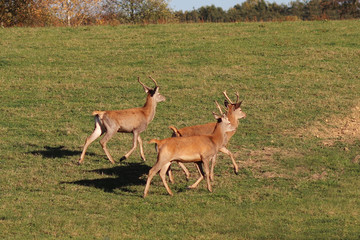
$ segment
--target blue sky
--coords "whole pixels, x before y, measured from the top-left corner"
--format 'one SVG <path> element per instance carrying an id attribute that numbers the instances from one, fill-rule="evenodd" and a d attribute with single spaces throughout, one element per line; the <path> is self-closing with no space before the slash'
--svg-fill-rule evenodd
<path id="1" fill-rule="evenodd" d="M 170 6 L 173 10 L 184 10 L 182 11 L 197 9 L 203 6 L 207 6 L 214 5 L 217 7 L 221 7 L 223 10 L 227 10 L 237 4 L 240 4 L 246 0 L 169 0 Z M 264 1 L 272 3 L 275 2 L 279 4 L 287 4 L 292 0 L 266 0 Z"/>

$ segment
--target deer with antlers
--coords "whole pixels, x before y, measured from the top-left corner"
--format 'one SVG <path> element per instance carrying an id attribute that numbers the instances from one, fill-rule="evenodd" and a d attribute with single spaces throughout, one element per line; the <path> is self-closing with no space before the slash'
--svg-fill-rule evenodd
<path id="1" fill-rule="evenodd" d="M 239 101 L 239 94 L 240 93 L 236 92 L 236 96 L 237 98 L 235 103 L 230 99 L 225 90 L 223 93 L 226 99 L 224 103 L 226 108 L 226 115 L 234 129 L 234 130 L 226 133 L 227 136 L 223 146 L 218 150 L 228 155 L 231 159 L 233 164 L 235 173 L 238 174 L 238 166 L 236 163 L 233 155 L 226 147 L 227 144 L 233 135 L 234 135 L 239 124 L 239 119 L 245 118 L 246 114 L 240 108 L 242 101 Z M 173 130 L 173 137 L 183 137 L 199 135 L 206 135 L 210 134 L 215 131 L 216 123 L 214 122 L 205 124 L 186 127 L 179 129 L 177 129 L 173 126 L 168 127 Z M 216 158 L 214 158 L 211 165 L 210 178 L 213 182 L 214 178 L 214 169 L 216 162 Z M 189 179 L 190 174 L 185 165 L 179 162 L 179 166 L 182 168 L 186 175 L 187 179 Z M 171 182 L 174 182 L 171 170 L 170 168 L 168 174 Z M 219 110 L 221 111 L 219 104 L 218 106 Z"/>
<path id="2" fill-rule="evenodd" d="M 133 134 L 133 145 L 129 152 L 128 152 L 119 160 L 121 161 L 127 159 L 137 147 L 137 143 L 139 143 L 141 157 L 145 162 L 145 154 L 144 156 L 142 141 L 140 135 L 143 131 L 145 131 L 149 123 L 154 119 L 157 103 L 165 101 L 165 97 L 159 93 L 159 87 L 156 81 L 151 76 L 149 77 L 154 83 L 156 87 L 151 88 L 142 83 L 138 76 L 138 81 L 144 89 L 147 94 L 146 102 L 143 107 L 127 109 L 126 110 L 108 111 L 95 111 L 91 114 L 95 116 L 95 128 L 93 132 L 86 140 L 79 162 L 80 165 L 84 160 L 85 153 L 89 145 L 100 136 L 106 133 L 104 137 L 99 141 L 104 151 L 110 162 L 114 164 L 115 162 L 109 152 L 106 145 L 116 132 L 131 133 Z"/>
<path id="3" fill-rule="evenodd" d="M 212 187 L 210 182 L 209 169 L 209 161 L 215 157 L 219 149 L 223 146 L 226 139 L 226 133 L 236 130 L 235 129 L 225 114 L 219 115 L 212 113 L 217 120 L 214 131 L 210 135 L 206 135 L 183 137 L 172 137 L 161 140 L 153 139 L 148 142 L 151 143 L 156 143 L 158 151 L 157 160 L 156 164 L 150 169 L 147 180 L 144 192 L 144 198 L 147 196 L 152 178 L 159 172 L 159 174 L 166 189 L 170 196 L 173 194 L 168 185 L 166 179 L 166 174 L 172 162 L 174 161 L 187 163 L 188 162 L 195 162 L 197 165 L 200 172 L 200 178 L 192 185 L 188 188 L 196 188 L 206 175 L 207 186 L 208 190 L 212 193 Z"/>

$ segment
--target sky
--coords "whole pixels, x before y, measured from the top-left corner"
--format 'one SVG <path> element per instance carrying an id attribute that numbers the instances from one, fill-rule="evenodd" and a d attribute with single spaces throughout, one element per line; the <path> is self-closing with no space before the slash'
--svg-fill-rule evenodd
<path id="1" fill-rule="evenodd" d="M 215 5 L 216 7 L 220 7 L 225 11 L 237 4 L 240 4 L 246 0 L 169 0 L 170 6 L 173 10 L 181 10 L 183 11 L 197 9 L 203 6 L 208 6 Z M 266 2 L 274 3 L 275 2 L 278 4 L 287 4 L 291 1 L 289 0 L 266 0 Z"/>

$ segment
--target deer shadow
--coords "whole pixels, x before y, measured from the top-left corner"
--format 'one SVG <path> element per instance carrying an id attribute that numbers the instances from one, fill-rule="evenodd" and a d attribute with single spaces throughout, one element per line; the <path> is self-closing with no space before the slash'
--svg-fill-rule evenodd
<path id="1" fill-rule="evenodd" d="M 114 192 L 115 189 L 119 189 L 124 192 L 135 192 L 127 187 L 131 186 L 140 185 L 145 185 L 146 181 L 143 177 L 143 175 L 148 173 L 151 167 L 142 163 L 121 163 L 125 165 L 110 168 L 106 168 L 91 170 L 87 172 L 93 172 L 103 176 L 106 175 L 111 177 L 91 179 L 85 179 L 69 182 L 61 182 L 61 184 L 73 184 L 101 189 L 106 192 Z"/>
<path id="2" fill-rule="evenodd" d="M 44 146 L 42 150 L 37 150 L 29 152 L 30 154 L 37 155 L 41 155 L 45 158 L 60 158 L 65 157 L 79 155 L 80 157 L 81 152 L 79 151 L 69 150 L 65 148 L 65 146 L 52 147 L 50 146 Z M 90 154 L 91 156 L 91 153 Z"/>

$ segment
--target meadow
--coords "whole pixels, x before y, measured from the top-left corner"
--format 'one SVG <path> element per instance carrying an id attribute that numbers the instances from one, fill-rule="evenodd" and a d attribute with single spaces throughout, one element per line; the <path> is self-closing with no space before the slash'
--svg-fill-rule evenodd
<path id="1" fill-rule="evenodd" d="M 0 28 L 0 83 L 1 87 L 0 150 L 0 233 L 1 239 L 360 239 L 360 233 L 360 30 L 360 21 L 337 21 L 250 23 L 98 26 L 71 28 Z M 192 175 L 189 182 L 175 163 L 173 169 L 176 183 L 169 185 L 174 193 L 173 197 L 168 195 L 158 175 L 153 179 L 148 197 L 142 198 L 148 171 L 156 162 L 155 146 L 145 143 L 153 138 L 163 139 L 172 135 L 168 125 L 182 127 L 214 121 L 212 112 L 217 110 L 213 100 L 222 102 L 224 89 L 233 100 L 237 90 L 243 102 L 242 108 L 246 115 L 227 148 L 234 153 L 239 167 L 239 174 L 235 176 L 229 157 L 219 153 L 212 193 L 207 192 L 205 180 L 195 190 L 186 188 L 198 178 L 193 164 L 188 165 Z M 158 81 L 161 93 L 168 99 L 158 104 L 154 120 L 142 135 L 147 162 L 142 162 L 138 149 L 125 161 L 119 163 L 119 159 L 131 148 L 132 134 L 118 133 L 107 145 L 117 164 L 110 163 L 97 140 L 89 148 L 82 166 L 77 164 L 85 139 L 92 133 L 94 122 L 91 113 L 95 110 L 114 110 L 143 106 L 146 96 L 137 79 L 138 75 L 145 84 L 152 86 L 149 74 Z"/>

